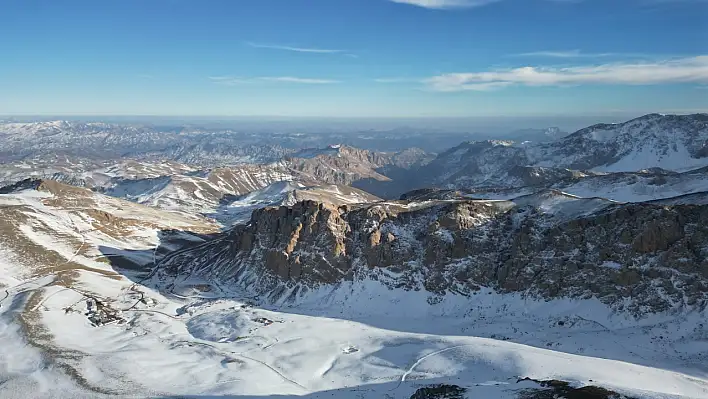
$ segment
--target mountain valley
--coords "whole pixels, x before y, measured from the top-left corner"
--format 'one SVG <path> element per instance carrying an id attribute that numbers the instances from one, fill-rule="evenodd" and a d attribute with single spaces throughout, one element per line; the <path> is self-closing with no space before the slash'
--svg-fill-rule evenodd
<path id="1" fill-rule="evenodd" d="M 559 129 L 521 130 L 509 139 L 466 141 L 442 151 L 425 148 L 359 148 L 329 141 L 336 135 L 280 136 L 187 126 L 171 127 L 68 122 L 0 123 L 0 379 L 0 397 L 42 397 L 418 398 L 708 398 L 708 115 L 647 115 L 623 123 L 594 125 L 564 136 Z M 370 140 L 362 134 L 347 138 L 351 142 Z"/>

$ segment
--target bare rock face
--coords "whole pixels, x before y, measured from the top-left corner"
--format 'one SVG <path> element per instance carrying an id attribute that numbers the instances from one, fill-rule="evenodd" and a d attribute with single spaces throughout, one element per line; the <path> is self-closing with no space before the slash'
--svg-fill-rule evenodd
<path id="1" fill-rule="evenodd" d="M 236 227 L 230 234 L 229 241 L 238 243 L 234 249 L 237 258 L 242 262 L 251 262 L 262 265 L 266 272 L 285 280 L 300 280 L 304 276 L 319 275 L 322 282 L 334 283 L 346 268 L 346 251 L 344 240 L 349 227 L 341 217 L 341 210 L 334 205 L 312 201 L 302 201 L 291 207 L 269 207 L 254 211 L 249 225 Z M 321 252 L 309 253 L 308 248 L 319 248 Z"/>
<path id="2" fill-rule="evenodd" d="M 566 200 L 564 211 L 552 211 L 544 204 L 464 200 L 411 202 L 401 201 L 342 207 L 309 201 L 298 203 L 291 207 L 266 208 L 254 212 L 250 223 L 191 251 L 167 259 L 163 264 L 170 273 L 193 272 L 243 285 L 267 295 L 285 292 L 285 287 L 313 287 L 361 278 L 375 279 L 392 288 L 427 291 L 436 294 L 472 295 L 483 286 L 510 293 L 521 292 L 543 298 L 571 297 L 578 298 L 596 297 L 619 310 L 625 310 L 638 315 L 681 307 L 705 307 L 708 300 L 708 205 L 601 204 L 592 212 L 571 213 L 575 199 L 549 198 L 554 201 Z"/>

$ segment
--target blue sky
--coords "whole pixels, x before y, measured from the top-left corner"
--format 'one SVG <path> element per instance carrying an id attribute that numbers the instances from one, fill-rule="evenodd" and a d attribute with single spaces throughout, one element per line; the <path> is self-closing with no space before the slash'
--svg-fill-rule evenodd
<path id="1" fill-rule="evenodd" d="M 357 117 L 567 115 L 708 111 L 708 0 L 191 0 L 133 0 L 107 1 L 5 0 L 1 7 L 3 19 L 0 29 L 0 114 L 186 115 L 260 115 Z"/>

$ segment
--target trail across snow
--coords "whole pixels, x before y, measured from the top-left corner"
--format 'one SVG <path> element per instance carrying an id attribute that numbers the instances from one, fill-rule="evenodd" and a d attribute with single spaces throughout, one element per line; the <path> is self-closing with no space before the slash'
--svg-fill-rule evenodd
<path id="1" fill-rule="evenodd" d="M 92 328 L 81 313 L 66 313 L 63 309 L 80 299 L 80 294 L 55 287 L 48 289 L 47 300 L 39 310 L 45 327 L 54 335 L 57 347 L 86 354 L 76 366 L 87 382 L 128 394 L 146 394 L 134 387 L 146 387 L 163 395 L 305 396 L 309 398 L 356 398 L 363 394 L 377 397 L 408 398 L 421 384 L 448 382 L 468 388 L 471 397 L 516 398 L 515 391 L 532 383 L 516 383 L 520 378 L 559 379 L 576 384 L 594 384 L 643 398 L 708 398 L 708 382 L 703 371 L 692 368 L 652 342 L 654 335 L 669 334 L 663 321 L 608 330 L 588 321 L 589 313 L 574 322 L 576 327 L 558 327 L 559 313 L 587 313 L 583 303 L 558 302 L 553 304 L 520 302 L 515 305 L 506 296 L 480 295 L 477 304 L 482 308 L 472 316 L 438 316 L 418 314 L 401 314 L 398 303 L 380 299 L 376 310 L 354 300 L 350 309 L 341 308 L 340 316 L 313 305 L 265 308 L 249 305 L 237 297 L 207 298 L 164 296 L 149 287 L 141 287 L 145 301 L 136 301 L 135 295 L 120 294 L 136 289 L 130 280 L 110 280 L 96 274 L 82 271 L 77 281 L 90 292 L 104 291 L 128 322 Z M 684 336 L 691 337 L 703 314 L 681 321 Z M 409 293 L 404 303 L 421 312 L 417 302 L 421 293 Z M 694 348 L 684 346 L 684 355 L 697 356 L 702 349 L 697 341 Z M 378 298 L 373 282 L 367 286 L 368 298 Z M 515 315 L 514 306 L 522 306 L 527 316 Z M 190 290 L 188 284 L 175 290 L 182 292 Z M 364 298 L 350 287 L 345 291 Z M 449 311 L 454 303 L 442 304 Z M 603 318 L 596 308 L 594 318 Z M 603 326 L 612 323 L 602 319 Z M 189 284 L 205 284 L 196 280 Z"/>
<path id="2" fill-rule="evenodd" d="M 467 344 L 465 345 L 461 345 L 450 347 L 432 352 L 420 358 L 403 374 L 401 378 L 401 382 L 405 382 L 407 377 L 414 371 L 417 366 L 427 359 L 433 356 L 439 355 L 446 352 L 469 346 L 474 346 L 471 344 Z"/>

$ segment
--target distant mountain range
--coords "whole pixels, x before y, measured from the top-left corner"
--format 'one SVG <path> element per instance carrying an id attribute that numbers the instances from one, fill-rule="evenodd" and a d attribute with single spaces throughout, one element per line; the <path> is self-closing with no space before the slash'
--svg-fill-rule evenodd
<path id="1" fill-rule="evenodd" d="M 144 160 L 167 160 L 209 167 L 233 165 L 240 163 L 267 163 L 306 149 L 323 148 L 329 145 L 342 145 L 380 152 L 398 152 L 410 148 L 418 148 L 431 153 L 441 152 L 463 141 L 492 137 L 483 133 L 449 133 L 424 129 L 406 128 L 383 130 L 361 130 L 322 132 L 280 132 L 276 129 L 271 131 L 201 128 L 189 125 L 181 126 L 170 125 L 165 126 L 130 124 L 115 124 L 98 122 L 53 121 L 18 123 L 0 121 L 0 162 L 15 161 L 57 156 L 90 158 L 104 160 L 130 158 Z M 503 135 L 504 139 L 535 142 L 544 142 L 558 138 L 564 134 L 556 128 L 543 129 L 527 129 Z"/>
<path id="2" fill-rule="evenodd" d="M 243 195 L 280 181 L 296 181 L 306 186 L 326 184 L 351 185 L 379 197 L 394 199 L 411 190 L 425 188 L 449 189 L 506 199 L 543 189 L 557 189 L 580 195 L 592 193 L 620 201 L 644 200 L 669 197 L 708 189 L 708 184 L 700 168 L 708 165 L 707 114 L 677 116 L 652 114 L 619 124 L 599 124 L 566 136 L 557 129 L 541 129 L 535 133 L 550 140 L 516 142 L 507 140 L 468 141 L 435 155 L 415 148 L 397 152 L 370 151 L 339 144 L 280 151 L 270 147 L 240 147 L 225 158 L 221 157 L 229 147 L 209 143 L 210 138 L 241 137 L 232 132 L 170 131 L 158 132 L 152 129 L 101 124 L 81 124 L 58 122 L 1 125 L 4 133 L 0 138 L 24 149 L 27 153 L 88 143 L 81 157 L 56 155 L 15 161 L 0 166 L 0 183 L 8 184 L 28 176 L 53 179 L 167 209 L 213 214 L 225 197 Z M 132 160 L 97 160 L 91 156 L 91 146 L 113 152 L 116 148 L 102 143 L 120 139 L 144 152 Z M 157 151 L 156 146 L 165 145 L 172 136 L 199 140 L 199 145 Z M 186 162 L 150 160 L 153 155 L 158 158 L 193 160 Z M 228 159 L 235 161 L 227 166 L 214 168 L 207 165 L 224 163 Z M 531 129 L 517 134 L 526 138 L 532 136 Z M 10 147 L 5 147 L 6 152 L 21 158 Z M 267 156 L 260 152 L 263 148 L 270 148 Z M 34 148 L 32 142 L 43 144 Z"/>

